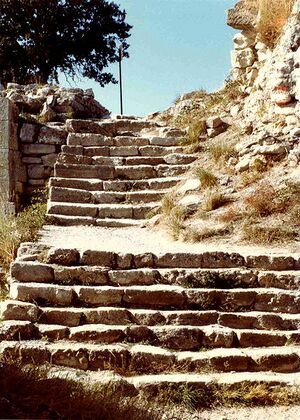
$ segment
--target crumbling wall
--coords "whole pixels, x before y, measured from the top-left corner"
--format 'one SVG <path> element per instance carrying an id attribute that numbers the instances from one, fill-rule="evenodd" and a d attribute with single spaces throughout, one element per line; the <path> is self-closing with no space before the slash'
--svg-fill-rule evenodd
<path id="1" fill-rule="evenodd" d="M 1 151 L 0 162 L 0 200 L 4 205 L 5 211 L 18 212 L 27 201 L 35 194 L 43 193 L 49 179 L 53 174 L 55 162 L 63 144 L 66 144 L 67 134 L 66 121 L 73 118 L 90 119 L 100 119 L 109 115 L 108 110 L 96 101 L 92 90 L 72 89 L 61 88 L 48 85 L 44 86 L 34 85 L 23 86 L 11 83 L 0 94 L 0 147 Z"/>

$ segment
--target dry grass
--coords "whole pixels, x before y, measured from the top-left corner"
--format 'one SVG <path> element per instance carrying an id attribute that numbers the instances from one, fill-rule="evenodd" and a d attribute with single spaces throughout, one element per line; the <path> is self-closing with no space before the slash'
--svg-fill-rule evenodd
<path id="1" fill-rule="evenodd" d="M 267 244 L 288 242 L 296 239 L 299 235 L 300 196 L 300 183 L 286 182 L 284 186 L 276 187 L 267 181 L 263 181 L 244 199 L 245 209 L 239 215 L 244 220 L 241 226 L 241 238 L 250 243 L 254 243 Z"/>
<path id="2" fill-rule="evenodd" d="M 230 227 L 228 226 L 217 226 L 211 227 L 207 226 L 207 227 L 200 228 L 198 229 L 190 227 L 185 229 L 182 236 L 184 241 L 193 243 L 200 242 L 206 239 L 223 236 L 229 233 L 230 233 Z"/>
<path id="3" fill-rule="evenodd" d="M 220 407 L 241 407 L 283 405 L 286 406 L 298 404 L 300 401 L 300 396 L 299 389 L 295 386 L 284 387 L 279 385 L 255 384 L 244 383 L 237 385 L 226 385 L 221 386 L 214 384 L 208 387 L 194 389 L 185 385 L 175 389 L 160 389 L 157 394 L 158 401 L 162 404 L 168 404 L 172 403 L 180 406 L 184 406 L 193 410 L 206 408 L 210 409 Z"/>
<path id="4" fill-rule="evenodd" d="M 169 214 L 167 218 L 165 220 L 165 224 L 167 228 L 168 232 L 169 232 L 173 239 L 178 240 L 182 231 L 184 230 L 184 222 L 186 215 L 184 210 L 182 206 L 175 206 Z"/>
<path id="5" fill-rule="evenodd" d="M 208 190 L 203 199 L 202 206 L 202 210 L 209 212 L 219 208 L 231 201 L 229 197 L 225 196 L 220 190 Z"/>
<path id="6" fill-rule="evenodd" d="M 45 223 L 46 204 L 40 203 L 37 202 L 27 207 L 24 211 L 20 212 L 17 216 L 0 213 L 0 266 L 7 272 L 9 269 L 10 263 L 15 259 L 19 245 L 23 242 L 29 242 L 35 240 L 39 231 Z M 6 288 L 6 285 L 0 283 L 0 289 L 3 293 Z"/>
<path id="7" fill-rule="evenodd" d="M 127 397 L 120 387 L 109 386 L 101 387 L 96 384 L 85 385 L 68 379 L 48 378 L 46 369 L 42 370 L 32 366 L 20 367 L 2 364 L 0 376 L 0 418 L 58 419 L 87 420 L 94 419 L 117 420 L 121 419 L 144 420 L 157 420 L 161 418 L 152 401 L 140 400 L 136 396 Z"/>
<path id="8" fill-rule="evenodd" d="M 206 125 L 205 120 L 201 119 L 200 120 L 196 119 L 189 124 L 188 131 L 185 137 L 182 138 L 180 144 L 183 146 L 188 146 L 191 153 L 195 153 L 195 152 L 199 151 L 200 143 L 204 140 L 201 140 L 201 136 L 206 136 Z"/>
<path id="9" fill-rule="evenodd" d="M 245 199 L 244 201 L 251 214 L 262 217 L 265 217 L 273 214 L 286 213 L 291 211 L 300 204 L 300 183 L 296 183 L 288 182 L 283 186 L 276 188 L 268 181 L 262 181 Z"/>
<path id="10" fill-rule="evenodd" d="M 178 203 L 179 198 L 178 198 L 177 194 L 170 192 L 172 193 L 169 193 L 165 194 L 161 201 L 161 211 L 164 216 L 168 216 L 177 205 Z"/>
<path id="11" fill-rule="evenodd" d="M 259 12 L 259 16 L 260 16 L 257 29 L 260 35 L 261 40 L 267 45 L 272 48 L 275 46 L 292 11 L 295 0 L 257 0 L 257 5 Z"/>
<path id="12" fill-rule="evenodd" d="M 203 188 L 211 188 L 217 186 L 219 182 L 218 183 L 218 178 L 211 172 L 202 168 L 203 167 L 197 166 L 196 168 L 195 166 L 193 173 L 196 178 L 200 180 L 202 189 Z"/>
<path id="13" fill-rule="evenodd" d="M 255 223 L 250 220 L 245 222 L 242 226 L 241 239 L 249 243 L 258 244 L 262 244 L 264 245 L 278 243 L 276 244 L 289 242 L 296 239 L 298 235 L 297 231 L 289 226 L 284 227 L 280 225 L 280 219 L 274 225 L 270 225 L 262 223 Z"/>
<path id="14" fill-rule="evenodd" d="M 252 171 L 250 172 L 243 172 L 240 176 L 239 183 L 238 187 L 242 189 L 243 189 L 261 180 L 263 176 L 264 175 L 260 172 Z"/>
<path id="15" fill-rule="evenodd" d="M 235 144 L 231 143 L 220 142 L 216 142 L 211 145 L 209 149 L 210 154 L 212 158 L 215 163 L 224 164 L 227 162 L 230 157 L 236 157 L 237 153 L 235 149 Z"/>

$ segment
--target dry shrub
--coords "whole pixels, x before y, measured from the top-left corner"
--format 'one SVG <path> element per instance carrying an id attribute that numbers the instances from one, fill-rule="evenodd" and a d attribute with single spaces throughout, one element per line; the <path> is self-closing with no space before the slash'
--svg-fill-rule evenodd
<path id="1" fill-rule="evenodd" d="M 247 222 L 243 224 L 242 229 L 242 239 L 250 243 L 258 244 L 262 244 L 283 243 L 291 241 L 297 238 L 298 232 L 292 228 L 288 226 L 281 226 L 279 221 L 274 226 L 260 223 L 252 223 Z"/>
<path id="2" fill-rule="evenodd" d="M 235 145 L 231 143 L 219 142 L 218 143 L 212 144 L 209 149 L 211 156 L 215 163 L 221 163 L 223 164 L 227 162 L 230 157 L 234 157 L 238 155 L 235 149 Z"/>
<path id="3" fill-rule="evenodd" d="M 253 171 L 254 172 L 244 172 L 240 175 L 239 184 L 239 188 L 245 188 L 261 180 L 263 176 L 263 174 L 262 173 Z"/>
<path id="4" fill-rule="evenodd" d="M 45 223 L 46 219 L 45 215 L 46 213 L 46 204 L 36 203 L 27 208 L 16 216 L 12 215 L 8 215 L 4 213 L 0 213 L 0 266 L 7 272 L 8 272 L 10 264 L 16 256 L 19 245 L 23 242 L 30 242 L 35 240 L 39 231 Z M 6 288 L 6 284 L 0 284 L 0 294 L 5 292 Z"/>
<path id="5" fill-rule="evenodd" d="M 300 205 L 300 183 L 287 182 L 284 186 L 276 189 L 269 181 L 263 181 L 245 198 L 244 202 L 254 215 L 265 217 L 273 214 L 291 212 L 294 207 Z"/>
<path id="6" fill-rule="evenodd" d="M 264 383 L 250 383 L 245 381 L 244 383 L 229 385 L 221 385 L 213 384 L 208 387 L 199 387 L 195 389 L 191 386 L 183 385 L 176 388 L 159 389 L 157 393 L 158 402 L 164 405 L 169 405 L 173 403 L 178 406 L 183 406 L 193 410 L 197 409 L 222 407 L 261 406 L 285 405 L 285 406 L 298 404 L 300 401 L 299 387 L 295 386 L 269 385 Z"/>
<path id="7" fill-rule="evenodd" d="M 212 227 L 204 227 L 200 229 L 192 228 L 190 227 L 185 229 L 183 235 L 183 240 L 189 242 L 196 243 L 194 242 L 199 242 L 206 239 L 223 236 L 229 233 L 230 233 L 231 230 L 229 226 L 216 226 Z"/>
<path id="8" fill-rule="evenodd" d="M 196 178 L 197 178 L 200 180 L 202 188 L 210 188 L 218 185 L 218 178 L 211 172 L 202 168 L 203 167 L 198 166 L 196 167 L 195 167 L 193 172 Z"/>
<path id="9" fill-rule="evenodd" d="M 180 144 L 183 146 L 189 146 L 189 151 L 193 153 L 199 151 L 200 144 L 202 140 L 200 136 L 206 136 L 206 125 L 205 120 L 201 119 L 195 119 L 189 124 L 188 131 L 185 137 L 182 138 Z M 207 137 L 204 137 L 204 141 L 205 139 Z"/>
<path id="10" fill-rule="evenodd" d="M 295 0 L 257 0 L 258 7 L 259 11 L 259 20 L 257 28 L 260 35 L 261 40 L 267 45 L 272 48 L 275 46 L 292 11 Z"/>
<path id="11" fill-rule="evenodd" d="M 175 206 L 171 211 L 165 221 L 165 223 L 169 232 L 173 238 L 173 239 L 178 240 L 180 235 L 184 228 L 184 222 L 186 214 L 182 206 Z"/>
<path id="12" fill-rule="evenodd" d="M 169 193 L 165 194 L 161 201 L 161 209 L 162 213 L 164 216 L 168 216 L 170 214 L 174 207 L 176 207 L 178 202 L 178 196 L 174 193 L 170 192 L 172 193 Z"/>
<path id="13" fill-rule="evenodd" d="M 240 218 L 240 215 L 236 207 L 232 205 L 233 206 L 228 207 L 223 213 L 219 215 L 218 220 L 223 223 L 229 224 L 235 221 Z"/>
<path id="14" fill-rule="evenodd" d="M 275 202 L 277 195 L 275 188 L 268 182 L 264 181 L 254 190 L 245 198 L 244 202 L 248 208 L 251 212 L 258 216 L 265 217 L 275 212 L 276 206 Z"/>
<path id="15" fill-rule="evenodd" d="M 116 387 L 112 384 L 104 387 L 97 384 L 87 384 L 75 382 L 70 379 L 48 378 L 47 369 L 42 370 L 32 366 L 23 367 L 13 365 L 1 364 L 0 385 L 0 418 L 54 419 L 84 420 L 94 419 L 117 420 L 121 419 L 144 420 L 159 420 L 161 416 L 153 403 L 134 396 L 127 396 L 121 387 Z"/>
<path id="16" fill-rule="evenodd" d="M 231 201 L 229 197 L 225 196 L 221 191 L 217 190 L 210 190 L 205 194 L 202 205 L 202 210 L 207 211 L 211 211 L 221 207 Z"/>

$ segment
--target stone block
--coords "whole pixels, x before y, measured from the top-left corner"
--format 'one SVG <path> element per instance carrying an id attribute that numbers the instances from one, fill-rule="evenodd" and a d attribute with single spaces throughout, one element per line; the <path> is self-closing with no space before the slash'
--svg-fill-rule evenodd
<path id="1" fill-rule="evenodd" d="M 30 164 L 27 169 L 28 171 L 28 176 L 29 178 L 38 179 L 43 179 L 45 176 L 45 170 L 43 165 L 41 165 Z"/>
<path id="2" fill-rule="evenodd" d="M 127 370 L 128 368 L 130 357 L 130 352 L 125 348 L 121 346 L 111 345 L 107 345 L 109 346 L 104 346 L 94 350 L 90 351 L 89 356 L 89 369 L 94 370 L 108 370 L 106 369 L 112 370 L 118 368 Z"/>
<path id="3" fill-rule="evenodd" d="M 20 139 L 22 143 L 33 143 L 34 141 L 35 135 L 38 129 L 38 126 L 35 124 L 23 123 L 20 132 Z"/>
<path id="4" fill-rule="evenodd" d="M 27 302 L 40 302 L 53 305 L 63 306 L 67 306 L 72 305 L 73 297 L 73 292 L 70 287 L 66 287 L 54 285 L 46 285 L 38 283 L 12 283 L 10 287 L 10 297 L 15 300 L 19 300 Z"/>
<path id="5" fill-rule="evenodd" d="M 10 321 L 4 321 L 0 323 L 0 341 L 23 340 L 32 340 L 39 337 L 39 333 L 37 327 L 32 323 L 28 321 L 15 321 L 8 320 Z"/>
<path id="6" fill-rule="evenodd" d="M 42 158 L 43 165 L 48 166 L 53 168 L 56 162 L 57 158 L 58 155 L 55 153 L 51 153 L 53 154 L 49 154 L 42 156 L 41 160 Z"/>
<path id="7" fill-rule="evenodd" d="M 56 152 L 56 148 L 55 145 L 41 144 L 25 144 L 22 146 L 22 150 L 25 155 L 38 155 L 51 154 Z"/>
<path id="8" fill-rule="evenodd" d="M 70 334 L 69 338 L 73 341 L 83 341 L 81 342 L 91 341 L 95 343 L 99 343 L 108 344 L 122 341 L 125 337 L 124 327 L 112 326 L 90 325 L 81 326 L 75 327 L 70 329 Z"/>
<path id="9" fill-rule="evenodd" d="M 39 311 L 37 306 L 33 304 L 24 302 L 20 302 L 11 300 L 7 300 L 0 303 L 0 316 L 1 320 L 13 320 L 18 321 L 16 320 L 24 321 L 37 322 L 38 320 Z"/>
<path id="10" fill-rule="evenodd" d="M 54 271 L 52 267 L 46 264 L 41 263 L 37 262 L 20 262 L 14 261 L 11 265 L 10 274 L 12 278 L 20 282 L 36 282 L 43 283 L 52 282 L 54 278 Z"/>
<path id="11" fill-rule="evenodd" d="M 56 264 L 66 266 L 74 265 L 78 264 L 80 258 L 80 254 L 78 250 L 76 249 L 67 249 L 57 248 L 53 248 L 49 250 L 47 257 L 47 262 L 51 264 Z"/>
<path id="12" fill-rule="evenodd" d="M 109 277 L 109 281 L 114 285 L 128 286 L 133 285 L 151 285 L 155 284 L 157 279 L 157 275 L 156 271 L 152 270 L 148 270 L 144 269 L 145 270 L 123 270 L 111 271 L 108 273 Z"/>
<path id="13" fill-rule="evenodd" d="M 41 312 L 40 317 L 40 322 L 49 324 L 64 325 L 70 327 L 74 327 L 79 325 L 83 315 L 83 313 L 80 309 L 72 308 L 74 309 L 58 308 L 40 308 Z"/>
<path id="14" fill-rule="evenodd" d="M 172 350 L 191 351 L 199 350 L 202 346 L 203 335 L 203 331 L 199 328 L 184 327 L 180 326 L 181 327 L 153 327 L 153 330 L 156 337 L 155 343 Z"/>
<path id="15" fill-rule="evenodd" d="M 84 370 L 88 369 L 88 351 L 84 349 L 77 348 L 73 345 L 68 347 L 62 346 L 51 349 L 51 362 L 56 365 L 60 365 L 72 368 Z"/>
<path id="16" fill-rule="evenodd" d="M 87 250 L 83 252 L 80 262 L 83 265 L 95 265 L 105 267 L 113 268 L 115 267 L 116 255 L 115 253 L 107 251 L 99 251 Z"/>
<path id="17" fill-rule="evenodd" d="M 108 274 L 107 270 L 101 267 L 69 267 L 61 266 L 63 267 L 56 266 L 55 269 L 54 276 L 56 282 L 64 284 L 71 284 L 94 285 L 104 285 L 108 284 Z"/>
<path id="18" fill-rule="evenodd" d="M 132 307 L 139 308 L 173 308 L 175 307 L 179 309 L 184 306 L 184 300 L 183 289 L 169 286 L 149 286 L 141 287 L 133 287 L 125 289 L 123 300 L 124 302 Z"/>
<path id="19" fill-rule="evenodd" d="M 57 127 L 43 126 L 40 130 L 38 137 L 38 143 L 40 143 L 52 145 L 61 145 L 66 143 L 67 136 L 67 132 L 62 129 Z"/>
<path id="20" fill-rule="evenodd" d="M 121 303 L 123 290 L 120 288 L 116 288 L 105 286 L 94 287 L 82 286 L 75 286 L 74 289 L 77 295 L 78 300 L 82 303 L 86 305 L 99 306 L 118 305 Z"/>

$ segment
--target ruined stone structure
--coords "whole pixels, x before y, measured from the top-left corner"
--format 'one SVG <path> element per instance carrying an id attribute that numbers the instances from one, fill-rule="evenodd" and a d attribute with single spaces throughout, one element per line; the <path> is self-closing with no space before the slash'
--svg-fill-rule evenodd
<path id="1" fill-rule="evenodd" d="M 67 132 L 65 122 L 69 117 L 91 118 L 102 117 L 108 115 L 108 111 L 97 102 L 94 98 L 92 90 L 83 91 L 82 89 L 66 89 L 48 85 L 41 87 L 37 85 L 24 86 L 10 83 L 5 91 L 0 92 L 1 174 L 1 190 L 2 198 L 10 204 L 10 212 L 19 211 L 22 205 L 26 201 L 36 192 L 45 188 L 50 177 L 53 173 L 53 169 L 62 145 L 66 144 Z"/>
<path id="2" fill-rule="evenodd" d="M 51 174 L 48 213 L 54 223 L 65 226 L 80 225 L 87 239 L 84 246 L 57 247 L 41 243 L 23 243 L 10 270 L 10 296 L 0 307 L 0 355 L 27 363 L 44 364 L 87 371 L 111 371 L 110 381 L 126 384 L 128 391 L 156 392 L 162 387 L 188 386 L 194 389 L 208 392 L 214 386 L 239 387 L 245 383 L 292 386 L 300 386 L 300 275 L 300 254 L 221 251 L 217 244 L 210 250 L 200 248 L 196 251 L 161 250 L 155 242 L 144 252 L 126 242 L 120 244 L 120 231 L 131 230 L 133 239 L 143 235 L 146 215 L 158 208 L 161 197 L 175 185 L 194 160 L 195 156 L 185 154 L 179 139 L 184 133 L 150 120 L 137 118 L 95 119 L 69 118 L 65 121 L 42 125 L 23 122 L 17 138 L 16 126 L 10 123 L 15 108 L 4 98 L 9 117 L 0 121 L 19 145 L 15 149 L 6 143 L 7 156 L 17 155 L 26 169 L 25 189 L 41 185 Z M 233 118 L 254 120 L 251 129 L 256 131 L 254 107 L 249 106 L 257 95 L 266 95 L 265 85 L 253 70 L 257 56 L 257 46 L 245 32 L 235 38 L 234 62 L 251 80 L 248 108 L 238 105 Z M 240 153 L 235 164 L 239 172 L 248 168 L 254 155 L 275 153 L 280 141 L 284 142 L 284 153 L 300 139 L 275 136 L 261 136 L 257 130 L 257 138 L 240 144 Z M 222 120 L 215 117 L 208 120 L 208 130 L 221 129 L 207 133 L 212 137 L 224 131 Z M 94 226 L 100 231 L 96 250 L 88 244 Z M 109 251 L 103 238 L 108 233 L 115 238 L 115 248 Z M 252 18 L 246 23 L 235 23 L 236 27 L 249 31 Z M 273 55 L 286 46 L 291 50 L 291 44 L 285 38 Z M 292 19 L 300 19 L 296 8 Z M 77 229 L 70 228 L 75 240 Z M 248 162 L 241 163 L 247 153 Z M 292 51 L 294 63 L 296 51 Z"/>

